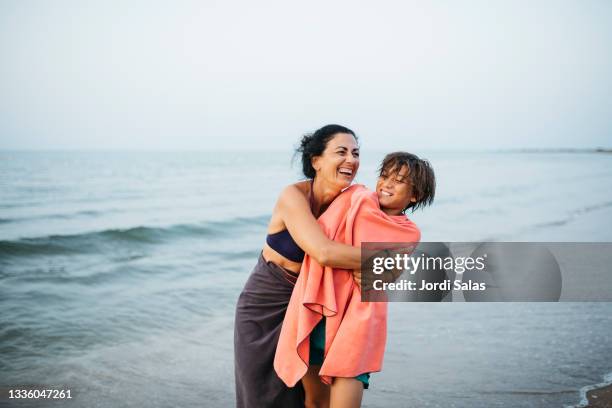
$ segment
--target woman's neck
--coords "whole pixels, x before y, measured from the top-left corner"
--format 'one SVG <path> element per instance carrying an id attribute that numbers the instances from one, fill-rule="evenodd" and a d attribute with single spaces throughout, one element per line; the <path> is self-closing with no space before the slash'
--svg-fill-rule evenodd
<path id="1" fill-rule="evenodd" d="M 315 178 L 312 184 L 312 192 L 314 199 L 312 211 L 315 216 L 318 217 L 340 193 L 342 191 L 335 188 L 331 187 L 320 181 Z"/>

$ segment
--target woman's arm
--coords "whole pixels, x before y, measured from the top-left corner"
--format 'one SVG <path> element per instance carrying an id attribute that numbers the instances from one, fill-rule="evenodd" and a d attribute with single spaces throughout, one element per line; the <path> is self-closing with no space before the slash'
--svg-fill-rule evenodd
<path id="1" fill-rule="evenodd" d="M 279 198 L 276 207 L 287 229 L 297 244 L 309 255 L 320 264 L 326 266 L 347 269 L 359 269 L 361 262 L 361 252 L 360 248 L 339 243 L 329 239 L 324 233 L 311 212 L 309 204 L 304 195 L 298 188 L 292 185 L 285 188 Z"/>

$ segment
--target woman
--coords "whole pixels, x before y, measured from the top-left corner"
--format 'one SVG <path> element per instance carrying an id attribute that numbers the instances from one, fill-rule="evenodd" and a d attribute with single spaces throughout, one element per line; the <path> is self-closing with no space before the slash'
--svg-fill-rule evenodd
<path id="1" fill-rule="evenodd" d="M 299 407 L 312 404 L 310 400 L 304 400 L 304 387 L 309 398 L 320 400 L 323 396 L 316 394 L 320 384 L 311 384 L 308 379 L 321 383 L 315 373 L 302 381 L 303 387 L 299 386 L 290 389 L 279 379 L 273 368 L 275 350 L 286 309 L 305 253 L 322 265 L 352 270 L 360 268 L 360 249 L 329 240 L 315 220 L 342 191 L 352 183 L 359 166 L 359 149 L 356 136 L 352 130 L 338 125 L 327 125 L 311 135 L 304 136 L 298 151 L 301 155 L 303 172 L 307 180 L 293 184 L 285 188 L 280 195 L 273 211 L 264 248 L 238 300 L 236 311 L 234 337 L 236 396 L 237 407 Z"/>

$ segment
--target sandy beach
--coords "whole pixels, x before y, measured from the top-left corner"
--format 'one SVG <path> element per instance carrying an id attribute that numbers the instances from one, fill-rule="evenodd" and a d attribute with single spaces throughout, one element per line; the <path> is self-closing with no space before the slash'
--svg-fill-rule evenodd
<path id="1" fill-rule="evenodd" d="M 607 386 L 589 391 L 587 393 L 588 404 L 585 408 L 608 408 L 612 407 L 612 384 Z"/>

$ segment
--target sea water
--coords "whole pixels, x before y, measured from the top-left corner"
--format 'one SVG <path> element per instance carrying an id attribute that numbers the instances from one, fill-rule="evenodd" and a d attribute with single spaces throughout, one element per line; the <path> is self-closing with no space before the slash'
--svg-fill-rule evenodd
<path id="1" fill-rule="evenodd" d="M 0 387 L 35 385 L 71 389 L 76 406 L 99 407 L 147 406 L 217 407 L 234 405 L 233 348 L 234 305 L 264 242 L 268 220 L 279 192 L 285 185 L 299 179 L 299 164 L 291 166 L 291 152 L 4 152 L 0 152 Z M 580 387 L 600 382 L 612 369 L 612 303 L 510 303 L 488 304 L 460 303 L 394 303 L 390 305 L 388 345 L 382 372 L 373 375 L 363 400 L 366 407 L 412 406 L 497 407 L 561 406 L 578 403 Z M 612 242 L 612 155 L 587 153 L 444 152 L 414 152 L 431 160 L 438 180 L 435 205 L 409 215 L 419 225 L 426 241 L 478 241 L 482 240 Z M 363 151 L 357 182 L 374 187 L 377 166 L 384 152 Z"/>

